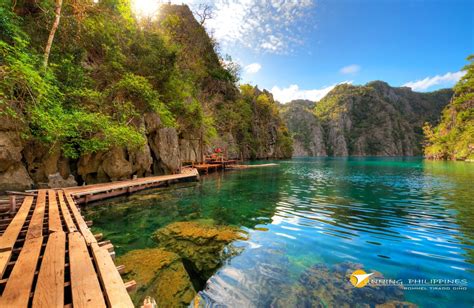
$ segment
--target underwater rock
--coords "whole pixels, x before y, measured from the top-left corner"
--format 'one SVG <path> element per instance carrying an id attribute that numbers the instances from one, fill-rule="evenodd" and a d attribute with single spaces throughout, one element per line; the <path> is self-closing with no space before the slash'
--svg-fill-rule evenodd
<path id="1" fill-rule="evenodd" d="M 198 220 L 200 221 L 178 222 L 172 223 L 156 231 L 153 237 L 160 247 L 177 254 L 183 259 L 183 262 L 189 271 L 197 273 L 204 282 L 213 274 L 225 258 L 235 254 L 231 247 L 225 247 L 232 241 L 245 238 L 238 228 L 214 224 L 213 220 Z"/>
<path id="2" fill-rule="evenodd" d="M 316 264 L 304 272 L 300 277 L 298 282 L 285 294 L 277 299 L 273 306 L 278 307 L 372 307 L 416 307 L 413 303 L 403 302 L 404 298 L 403 290 L 400 287 L 390 286 L 377 287 L 368 285 L 362 288 L 356 288 L 349 282 L 349 278 L 352 272 L 357 269 L 362 268 L 362 265 L 348 262 L 345 262 L 329 267 L 325 264 Z M 372 277 L 383 278 L 380 272 L 374 272 Z"/>
<path id="3" fill-rule="evenodd" d="M 159 248 L 150 249 L 134 250 L 118 258 L 117 263 L 125 265 L 126 273 L 126 278 L 135 280 L 137 284 L 137 288 L 131 294 L 132 299 L 136 305 L 140 305 L 147 296 L 151 296 L 156 302 L 158 307 L 187 307 L 194 297 L 196 293 L 194 289 L 190 278 L 184 267 L 180 257 L 176 254 Z"/>

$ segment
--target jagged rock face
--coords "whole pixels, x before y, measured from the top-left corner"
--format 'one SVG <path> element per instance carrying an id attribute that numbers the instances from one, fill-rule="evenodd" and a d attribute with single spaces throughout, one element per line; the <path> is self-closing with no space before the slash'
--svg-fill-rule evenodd
<path id="1" fill-rule="evenodd" d="M 57 179 L 50 183 L 49 177 L 58 173 L 65 181 L 71 174 L 69 160 L 61 155 L 60 147 L 56 146 L 52 147 L 52 148 L 38 142 L 31 141 L 26 144 L 23 154 L 24 161 L 29 174 L 35 183 L 40 187 L 52 187 L 49 185 L 54 183 Z"/>
<path id="2" fill-rule="evenodd" d="M 153 174 L 175 173 L 179 170 L 181 162 L 180 149 L 178 134 L 175 128 L 161 127 L 161 122 L 158 115 L 153 113 L 148 113 L 144 118 L 147 135 L 148 143 L 151 149 L 153 156 Z"/>
<path id="3" fill-rule="evenodd" d="M 66 179 L 62 177 L 60 173 L 59 172 L 54 174 L 50 174 L 48 177 L 48 187 L 51 188 L 61 188 L 77 186 L 77 182 L 72 174 L 69 175 Z"/>
<path id="4" fill-rule="evenodd" d="M 299 157 L 302 156 L 327 156 L 324 140 L 323 131 L 321 124 L 315 116 L 312 111 L 314 107 L 314 102 L 302 100 L 298 100 L 289 103 L 283 106 L 280 111 L 282 118 L 287 124 L 289 130 L 293 135 L 293 156 Z"/>
<path id="5" fill-rule="evenodd" d="M 430 93 L 416 93 L 407 88 L 394 88 L 383 82 L 375 81 L 363 86 L 341 85 L 335 88 L 312 109 L 308 102 L 293 102 L 282 108 L 282 113 L 294 138 L 297 151 L 292 155 L 320 156 L 316 150 L 322 148 L 326 151 L 318 151 L 331 156 L 404 156 L 422 155 L 422 126 L 424 122 L 435 122 L 439 117 L 441 110 L 449 101 L 452 94 L 452 90 L 442 90 Z"/>
<path id="6" fill-rule="evenodd" d="M 23 143 L 20 137 L 20 133 L 13 127 L 4 123 L 0 127 L 0 191 L 5 190 L 22 190 L 31 188 L 33 182 L 22 162 Z"/>

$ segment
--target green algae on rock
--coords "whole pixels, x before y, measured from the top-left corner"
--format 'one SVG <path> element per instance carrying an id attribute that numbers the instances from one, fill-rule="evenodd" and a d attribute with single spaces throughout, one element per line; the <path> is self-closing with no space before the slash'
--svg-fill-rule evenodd
<path id="1" fill-rule="evenodd" d="M 196 294 L 189 276 L 184 267 L 180 257 L 174 253 L 166 251 L 160 248 L 148 249 L 134 250 L 118 258 L 117 262 L 124 265 L 126 270 L 126 278 L 135 280 L 137 284 L 136 290 L 131 293 L 132 299 L 136 305 L 141 304 L 146 297 L 150 296 L 155 299 L 159 307 L 186 307 Z"/>
<path id="2" fill-rule="evenodd" d="M 184 263 L 188 270 L 197 273 L 204 282 L 209 278 L 222 262 L 226 258 L 236 254 L 236 250 L 231 247 L 226 247 L 226 245 L 236 240 L 242 240 L 246 238 L 239 228 L 221 225 L 216 225 L 213 220 L 195 220 L 197 221 L 179 222 L 172 223 L 156 231 L 153 237 L 160 247 L 177 254 L 182 258 Z"/>

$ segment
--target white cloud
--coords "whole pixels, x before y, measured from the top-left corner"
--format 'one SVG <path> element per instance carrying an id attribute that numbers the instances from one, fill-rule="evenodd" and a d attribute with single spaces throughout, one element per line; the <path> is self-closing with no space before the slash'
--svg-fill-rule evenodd
<path id="1" fill-rule="evenodd" d="M 314 89 L 306 90 L 300 89 L 298 85 L 294 84 L 286 88 L 279 88 L 278 86 L 274 86 L 270 91 L 273 95 L 276 100 L 282 103 L 286 103 L 298 99 L 304 99 L 314 101 L 319 101 L 325 96 L 335 87 L 340 84 L 351 84 L 353 81 L 344 81 L 339 83 L 338 83 L 325 87 L 318 89 Z"/>
<path id="2" fill-rule="evenodd" d="M 340 69 L 340 73 L 345 74 L 354 74 L 360 71 L 361 67 L 360 66 L 356 64 L 352 64 L 344 67 Z"/>
<path id="3" fill-rule="evenodd" d="M 294 45 L 299 45 L 303 44 L 302 36 L 312 30 L 315 25 L 308 16 L 312 13 L 310 8 L 314 6 L 314 0 L 221 0 L 209 1 L 213 11 L 213 18 L 206 21 L 205 26 L 209 31 L 225 49 L 230 49 L 233 45 L 238 44 L 259 51 L 280 54 L 288 53 L 292 50 Z M 195 0 L 171 0 L 175 4 L 187 3 L 192 10 L 197 10 L 199 4 L 203 1 Z"/>
<path id="4" fill-rule="evenodd" d="M 254 74 L 260 71 L 261 67 L 262 67 L 261 64 L 257 63 L 253 63 L 244 67 L 244 71 L 248 74 Z"/>
<path id="5" fill-rule="evenodd" d="M 424 91 L 434 86 L 440 85 L 443 86 L 452 86 L 467 72 L 463 71 L 459 71 L 453 73 L 449 72 L 443 75 L 438 75 L 431 77 L 427 77 L 421 80 L 407 82 L 402 86 L 410 87 L 414 91 Z"/>

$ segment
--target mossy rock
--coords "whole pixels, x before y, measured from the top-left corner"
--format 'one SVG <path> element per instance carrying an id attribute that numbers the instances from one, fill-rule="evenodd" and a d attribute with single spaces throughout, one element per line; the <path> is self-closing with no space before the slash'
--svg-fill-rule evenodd
<path id="1" fill-rule="evenodd" d="M 125 265 L 126 273 L 126 279 L 132 279 L 136 281 L 137 285 L 136 289 L 131 294 L 132 299 L 136 305 L 141 305 L 146 296 L 150 296 L 155 299 L 159 307 L 187 307 L 194 297 L 196 293 L 194 289 L 189 276 L 184 267 L 180 257 L 174 253 L 166 251 L 160 248 L 150 249 L 134 250 L 118 258 L 117 263 Z"/>
<path id="2" fill-rule="evenodd" d="M 223 260 L 236 253 L 231 247 L 225 246 L 236 240 L 247 239 L 240 229 L 231 226 L 217 225 L 211 220 L 196 220 L 198 221 L 178 222 L 172 223 L 156 231 L 153 238 L 161 248 L 178 254 L 191 269 L 193 271 L 200 275 L 202 280 L 207 280 L 219 266 Z"/>

